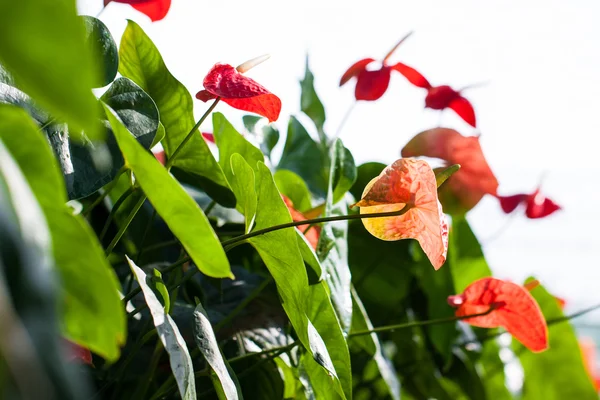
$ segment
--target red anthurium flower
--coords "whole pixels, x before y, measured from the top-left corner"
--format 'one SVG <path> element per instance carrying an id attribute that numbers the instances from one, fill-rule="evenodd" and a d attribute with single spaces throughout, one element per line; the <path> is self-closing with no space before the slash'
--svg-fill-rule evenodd
<path id="1" fill-rule="evenodd" d="M 520 194 L 509 196 L 497 196 L 497 197 L 504 212 L 509 213 L 513 212 L 519 205 L 523 204 L 527 207 L 525 211 L 527 218 L 534 219 L 542 218 L 552 214 L 562 208 L 560 206 L 540 193 L 539 187 L 533 194 Z"/>
<path id="2" fill-rule="evenodd" d="M 316 250 L 318 244 L 320 233 L 320 227 L 316 226 L 311 227 L 305 232 L 309 225 L 300 225 L 296 227 L 302 232 L 303 232 L 306 238 L 313 248 Z M 281 195 L 288 209 L 294 222 L 307 220 L 308 218 L 304 214 L 300 212 L 295 209 L 292 201 L 288 197 Z"/>
<path id="3" fill-rule="evenodd" d="M 259 61 L 252 60 L 237 67 L 237 69 L 227 64 L 216 63 L 206 76 L 203 83 L 205 89 L 196 94 L 196 98 L 204 102 L 215 98 L 220 97 L 222 101 L 237 109 L 252 112 L 268 118 L 269 122 L 277 120 L 281 110 L 281 103 L 280 99 L 254 80 L 241 74 L 246 71 L 258 63 L 264 61 L 264 57 Z"/>
<path id="4" fill-rule="evenodd" d="M 437 196 L 437 188 L 435 176 L 429 164 L 423 160 L 407 159 L 400 159 L 387 167 L 365 187 L 361 200 L 352 206 L 359 206 L 361 214 L 370 213 L 392 212 L 406 210 L 402 215 L 388 217 L 366 218 L 362 219 L 364 226 L 372 235 L 383 240 L 391 241 L 411 238 L 416 239 L 436 270 L 440 268 L 445 262 L 448 248 L 448 223 Z"/>
<path id="5" fill-rule="evenodd" d="M 535 300 L 528 292 L 528 287 L 523 287 L 514 283 L 494 278 L 488 277 L 476 281 L 467 287 L 462 295 L 448 296 L 448 303 L 452 306 L 457 308 L 456 316 L 460 317 L 484 313 L 493 308 L 487 315 L 462 319 L 471 325 L 484 328 L 490 328 L 503 327 L 525 346 L 535 353 L 548 349 L 548 332 L 546 322 L 539 306 Z"/>
<path id="6" fill-rule="evenodd" d="M 378 99 L 384 94 L 388 87 L 391 75 L 391 71 L 395 70 L 399 71 L 405 67 L 401 62 L 393 65 L 388 65 L 388 60 L 394 52 L 413 32 L 410 32 L 396 44 L 383 60 L 379 69 L 369 70 L 366 68 L 371 64 L 377 61 L 372 58 L 366 58 L 359 61 L 352 65 L 343 75 L 339 85 L 342 86 L 352 78 L 355 77 L 357 78 L 355 90 L 355 96 L 356 100 L 374 101 Z"/>
<path id="7" fill-rule="evenodd" d="M 92 360 L 92 354 L 88 349 L 78 345 L 68 340 L 63 339 L 63 343 L 65 344 L 67 357 L 67 361 L 79 361 L 89 365 L 93 365 Z"/>
<path id="8" fill-rule="evenodd" d="M 130 4 L 134 8 L 139 11 L 147 15 L 154 22 L 161 20 L 166 16 L 170 8 L 171 4 L 171 0 L 104 0 L 104 6 L 108 5 L 111 1 L 121 3 Z"/>
<path id="9" fill-rule="evenodd" d="M 461 168 L 440 187 L 439 193 L 446 212 L 457 213 L 463 213 L 471 209 L 480 201 L 485 194 L 497 195 L 498 182 L 486 160 L 480 144 L 479 137 L 473 136 L 464 136 L 455 130 L 446 128 L 435 128 L 420 133 L 411 139 L 401 151 L 402 157 L 415 157 L 422 156 L 441 159 L 447 165 L 460 164 Z"/>
<path id="10" fill-rule="evenodd" d="M 427 94 L 425 100 L 425 107 L 437 110 L 443 110 L 447 108 L 451 109 L 466 122 L 471 126 L 476 127 L 476 118 L 474 110 L 469 101 L 461 95 L 461 91 L 454 90 L 449 85 L 436 86 L 432 86 L 425 77 L 413 68 L 400 63 L 395 66 L 395 69 L 407 78 L 410 82 L 416 86 L 427 90 Z"/>

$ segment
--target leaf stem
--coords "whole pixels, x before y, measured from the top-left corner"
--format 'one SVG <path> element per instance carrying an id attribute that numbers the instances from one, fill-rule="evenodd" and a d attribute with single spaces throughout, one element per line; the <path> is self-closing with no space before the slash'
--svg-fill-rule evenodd
<path id="1" fill-rule="evenodd" d="M 175 150 L 171 156 L 167 161 L 166 165 L 166 169 L 169 170 L 172 166 L 180 152 L 187 143 L 193 136 L 194 134 L 208 116 L 214 109 L 219 102 L 221 98 L 217 97 L 212 104 L 202 116 L 178 146 Z"/>
<path id="2" fill-rule="evenodd" d="M 370 218 L 377 218 L 399 216 L 405 214 L 411 207 L 404 207 L 403 209 L 396 211 L 376 213 L 356 214 L 334 216 L 317 218 L 291 222 L 273 226 L 258 230 L 242 235 L 220 242 L 224 246 L 236 243 L 261 235 L 278 230 L 303 225 L 307 225 L 346 220 L 350 220 Z"/>
<path id="3" fill-rule="evenodd" d="M 107 248 L 105 252 L 106 256 L 110 255 L 122 237 L 136 215 L 139 210 L 147 199 L 146 195 L 142 194 L 139 200 L 134 206 L 132 210 L 115 236 Z"/>

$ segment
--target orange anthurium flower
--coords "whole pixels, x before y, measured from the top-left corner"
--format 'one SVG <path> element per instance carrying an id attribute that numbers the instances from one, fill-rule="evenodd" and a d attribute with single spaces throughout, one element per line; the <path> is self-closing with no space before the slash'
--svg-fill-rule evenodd
<path id="1" fill-rule="evenodd" d="M 446 165 L 460 164 L 461 168 L 446 182 L 440 188 L 440 196 L 445 207 L 449 207 L 451 202 L 456 203 L 454 208 L 459 213 L 466 212 L 475 206 L 485 194 L 497 195 L 498 182 L 486 160 L 480 144 L 479 137 L 473 136 L 465 137 L 455 130 L 447 128 L 434 128 L 420 133 L 411 139 L 401 151 L 402 157 L 412 157 L 423 156 L 442 159 Z"/>
<path id="2" fill-rule="evenodd" d="M 383 240 L 391 241 L 411 238 L 416 239 L 436 270 L 440 268 L 445 262 L 448 248 L 448 223 L 437 196 L 437 188 L 435 176 L 429 164 L 423 160 L 407 159 L 400 159 L 384 169 L 379 176 L 370 181 L 364 190 L 362 199 L 352 206 L 359 206 L 361 214 L 399 211 L 406 210 L 402 215 L 388 217 L 366 218 L 362 219 L 365 228 L 373 235 Z"/>
<path id="3" fill-rule="evenodd" d="M 85 364 L 89 365 L 93 365 L 92 359 L 92 355 L 89 349 L 85 348 L 63 338 L 63 343 L 65 344 L 67 351 L 67 361 L 79 361 Z"/>
<path id="4" fill-rule="evenodd" d="M 387 61 L 393 53 L 412 33 L 411 31 L 393 47 L 383 60 L 379 69 L 369 70 L 366 68 L 371 64 L 377 61 L 372 58 L 366 58 L 358 61 L 349 68 L 343 75 L 338 86 L 342 86 L 355 76 L 356 78 L 355 96 L 356 100 L 374 101 L 380 98 L 388 88 L 392 70 L 398 70 L 404 68 L 404 64 L 400 63 L 389 65 Z"/>
<path id="5" fill-rule="evenodd" d="M 171 4 L 171 0 L 104 0 L 104 6 L 107 6 L 111 1 L 121 3 L 130 4 L 134 8 L 139 11 L 147 15 L 154 22 L 161 20 L 166 16 L 170 8 Z"/>
<path id="6" fill-rule="evenodd" d="M 311 227 L 305 232 L 304 232 L 310 225 L 300 225 L 296 227 L 302 232 L 315 251 L 317 247 L 320 235 L 320 227 L 316 226 Z M 304 214 L 300 212 L 295 209 L 293 203 L 290 199 L 283 195 L 281 195 L 288 209 L 294 222 L 303 221 L 308 219 Z"/>
<path id="7" fill-rule="evenodd" d="M 278 119 L 281 109 L 281 103 L 280 99 L 254 80 L 241 74 L 253 66 L 247 67 L 247 63 L 240 65 L 237 69 L 228 64 L 222 64 L 218 63 L 213 66 L 204 79 L 203 85 L 205 89 L 196 94 L 196 98 L 204 102 L 219 97 L 226 103 L 234 108 L 255 113 L 268 118 L 270 123 Z"/>
<path id="8" fill-rule="evenodd" d="M 534 352 L 540 352 L 548 349 L 548 332 L 546 322 L 539 306 L 535 300 L 528 292 L 529 287 L 523 287 L 514 283 L 494 278 L 488 277 L 476 281 L 467 287 L 462 295 L 448 296 L 448 302 L 452 307 L 457 307 L 456 316 L 461 317 L 484 313 L 492 307 L 492 311 L 486 315 L 463 319 L 463 321 L 477 327 L 488 328 L 503 327 L 525 346 Z"/>

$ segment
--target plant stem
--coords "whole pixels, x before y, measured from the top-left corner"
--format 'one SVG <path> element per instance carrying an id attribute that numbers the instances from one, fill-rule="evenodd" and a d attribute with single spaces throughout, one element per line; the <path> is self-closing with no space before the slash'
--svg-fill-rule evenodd
<path id="1" fill-rule="evenodd" d="M 86 216 L 99 204 L 103 201 L 106 196 L 113 190 L 116 185 L 118 180 L 123 173 L 128 170 L 123 166 L 117 173 L 117 174 L 113 180 L 105 186 L 105 188 L 100 196 L 98 196 L 90 206 L 81 213 Z"/>
<path id="2" fill-rule="evenodd" d="M 134 206 L 132 210 L 115 236 L 107 248 L 105 252 L 106 256 L 110 255 L 120 240 L 134 218 L 139 210 L 142 206 L 147 198 L 145 194 L 142 194 L 139 200 Z"/>
<path id="3" fill-rule="evenodd" d="M 99 236 L 100 241 L 103 240 L 110 226 L 110 225 L 114 218 L 116 213 L 125 201 L 136 189 L 132 185 L 123 193 L 115 203 L 110 212 L 106 220 L 102 230 Z"/>
<path id="4" fill-rule="evenodd" d="M 383 332 L 416 327 L 442 324 L 454 322 L 465 319 L 488 315 L 498 307 L 491 306 L 487 311 L 480 313 L 462 316 L 457 316 L 421 321 L 414 321 L 405 323 L 386 326 L 379 327 L 368 330 L 353 332 L 349 333 L 348 337 L 353 337 L 365 335 L 373 333 Z"/>
<path id="5" fill-rule="evenodd" d="M 314 224 L 329 222 L 346 220 L 350 220 L 370 218 L 377 218 L 399 216 L 405 214 L 411 207 L 404 207 L 403 209 L 396 211 L 376 213 L 356 214 L 345 215 L 325 217 L 292 222 L 273 226 L 258 230 L 223 241 L 220 243 L 224 246 L 240 242 L 251 238 L 257 236 L 278 230 L 297 226 L 301 225 Z"/>
<path id="6" fill-rule="evenodd" d="M 208 116 L 214 109 L 219 102 L 221 98 L 217 97 L 212 104 L 202 116 L 178 146 L 175 150 L 171 156 L 167 161 L 166 165 L 166 169 L 169 171 L 173 164 L 180 152 L 188 141 L 192 138 L 194 134 Z"/>

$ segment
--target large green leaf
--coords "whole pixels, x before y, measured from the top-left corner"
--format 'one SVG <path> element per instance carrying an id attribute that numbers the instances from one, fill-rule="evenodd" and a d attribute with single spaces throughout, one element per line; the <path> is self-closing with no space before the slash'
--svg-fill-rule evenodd
<path id="1" fill-rule="evenodd" d="M 19 86 L 49 112 L 73 126 L 78 134 L 82 129 L 90 140 L 103 139 L 104 133 L 98 123 L 99 110 L 91 90 L 100 75 L 92 53 L 84 41 L 85 31 L 82 20 L 77 17 L 75 1 L 69 0 L 58 0 L 53 1 L 31 0 L 27 1 L 0 1 L 0 61 L 14 77 Z"/>
<path id="2" fill-rule="evenodd" d="M 135 22 L 129 21 L 126 29 L 122 37 L 119 53 L 120 59 L 119 71 L 122 75 L 131 79 L 146 91 L 155 101 L 160 112 L 160 119 L 165 128 L 165 138 L 162 142 L 167 157 L 171 156 L 179 145 L 195 125 L 192 98 L 185 86 L 181 83 L 169 72 L 158 50 L 152 41 Z M 200 187 L 221 204 L 232 207 L 235 203 L 233 195 L 229 189 L 224 175 L 221 169 L 204 140 L 198 131 L 180 152 L 173 166 L 172 173 L 181 180 Z"/>
<path id="3" fill-rule="evenodd" d="M 0 313 L 2 317 L 2 330 L 4 334 L 0 336 L 0 356 L 4 364 L 14 368 L 4 368 L 0 373 L 1 384 L 0 397 L 11 398 L 18 394 L 18 398 L 45 398 L 78 399 L 88 398 L 86 378 L 78 374 L 77 370 L 70 368 L 63 355 L 64 343 L 60 336 L 57 309 L 57 293 L 59 289 L 53 267 L 50 233 L 42 211 L 16 162 L 0 139 Z M 3 375 L 12 371 L 12 380 Z"/>
<path id="4" fill-rule="evenodd" d="M 230 375 L 217 341 L 215 334 L 206 312 L 200 303 L 198 303 L 194 312 L 194 338 L 197 345 L 210 367 L 214 372 L 217 378 L 213 382 L 218 393 L 223 393 L 227 400 L 236 400 L 242 397 L 238 395 L 239 389 Z"/>
<path id="5" fill-rule="evenodd" d="M 169 356 L 171 369 L 176 381 L 182 399 L 187 400 L 194 400 L 197 398 L 196 394 L 194 373 L 192 361 L 184 339 L 181 334 L 177 326 L 171 317 L 165 310 L 148 283 L 149 279 L 144 271 L 137 266 L 127 257 L 128 263 L 140 286 L 154 323 L 159 338 Z"/>
<path id="6" fill-rule="evenodd" d="M 385 383 L 388 392 L 391 398 L 395 400 L 400 400 L 400 384 L 398 380 L 396 372 L 391 362 L 384 356 L 378 336 L 374 333 L 367 335 L 357 336 L 351 340 L 358 345 L 372 357 L 375 362 L 380 375 Z M 356 332 L 370 330 L 374 328 L 361 301 L 355 290 L 352 290 L 353 307 L 351 332 Z"/>
<path id="7" fill-rule="evenodd" d="M 519 356 L 524 372 L 524 382 L 522 390 L 522 400 L 557 400 L 570 399 L 587 400 L 598 399 L 598 394 L 583 361 L 582 355 L 574 329 L 569 322 L 562 322 L 549 326 L 549 349 L 541 353 L 533 353 L 513 339 L 513 351 Z M 540 306 L 547 321 L 564 317 L 556 298 L 546 291 L 543 286 L 538 286 L 530 292 Z M 529 277 L 528 282 L 533 279 Z"/>
<path id="8" fill-rule="evenodd" d="M 311 118 L 315 125 L 322 143 L 327 143 L 327 137 L 324 131 L 324 124 L 326 119 L 324 107 L 318 96 L 314 87 L 314 76 L 310 70 L 309 65 L 309 59 L 307 54 L 306 60 L 305 75 L 302 81 L 300 82 L 301 86 L 301 109 L 307 116 Z"/>
<path id="9" fill-rule="evenodd" d="M 291 117 L 289 122 L 286 141 L 280 161 L 277 168 L 289 170 L 294 172 L 304 179 L 312 193 L 321 197 L 325 197 L 327 191 L 329 167 L 326 155 L 321 149 L 319 145 L 312 139 L 306 130 L 302 125 L 295 117 Z"/>
<path id="10" fill-rule="evenodd" d="M 109 120 L 128 167 L 134 172 L 136 180 L 158 213 L 181 243 L 200 271 L 209 276 L 223 278 L 227 277 L 233 278 L 226 255 L 219 241 L 208 220 L 198 205 L 181 186 L 154 157 L 135 140 L 115 114 L 109 107 L 104 106 Z"/>
<path id="11" fill-rule="evenodd" d="M 86 44 L 95 53 L 96 59 L 101 60 L 102 68 L 102 73 L 94 83 L 94 87 L 102 87 L 107 85 L 113 81 L 117 74 L 119 62 L 118 57 L 118 48 L 109 30 L 103 22 L 96 18 L 89 16 L 82 16 L 86 31 Z"/>
<path id="12" fill-rule="evenodd" d="M 57 268 L 62 281 L 63 328 L 67 337 L 111 361 L 116 360 L 119 356 L 119 345 L 124 343 L 126 330 L 124 312 L 118 292 L 118 283 L 112 269 L 104 257 L 103 251 L 94 233 L 82 216 L 72 214 L 71 208 L 67 206 L 66 190 L 56 162 L 44 137 L 37 132 L 37 128 L 25 111 L 9 106 L 0 106 L 0 136 L 15 159 L 19 164 L 46 216 L 52 237 L 53 250 Z"/>

